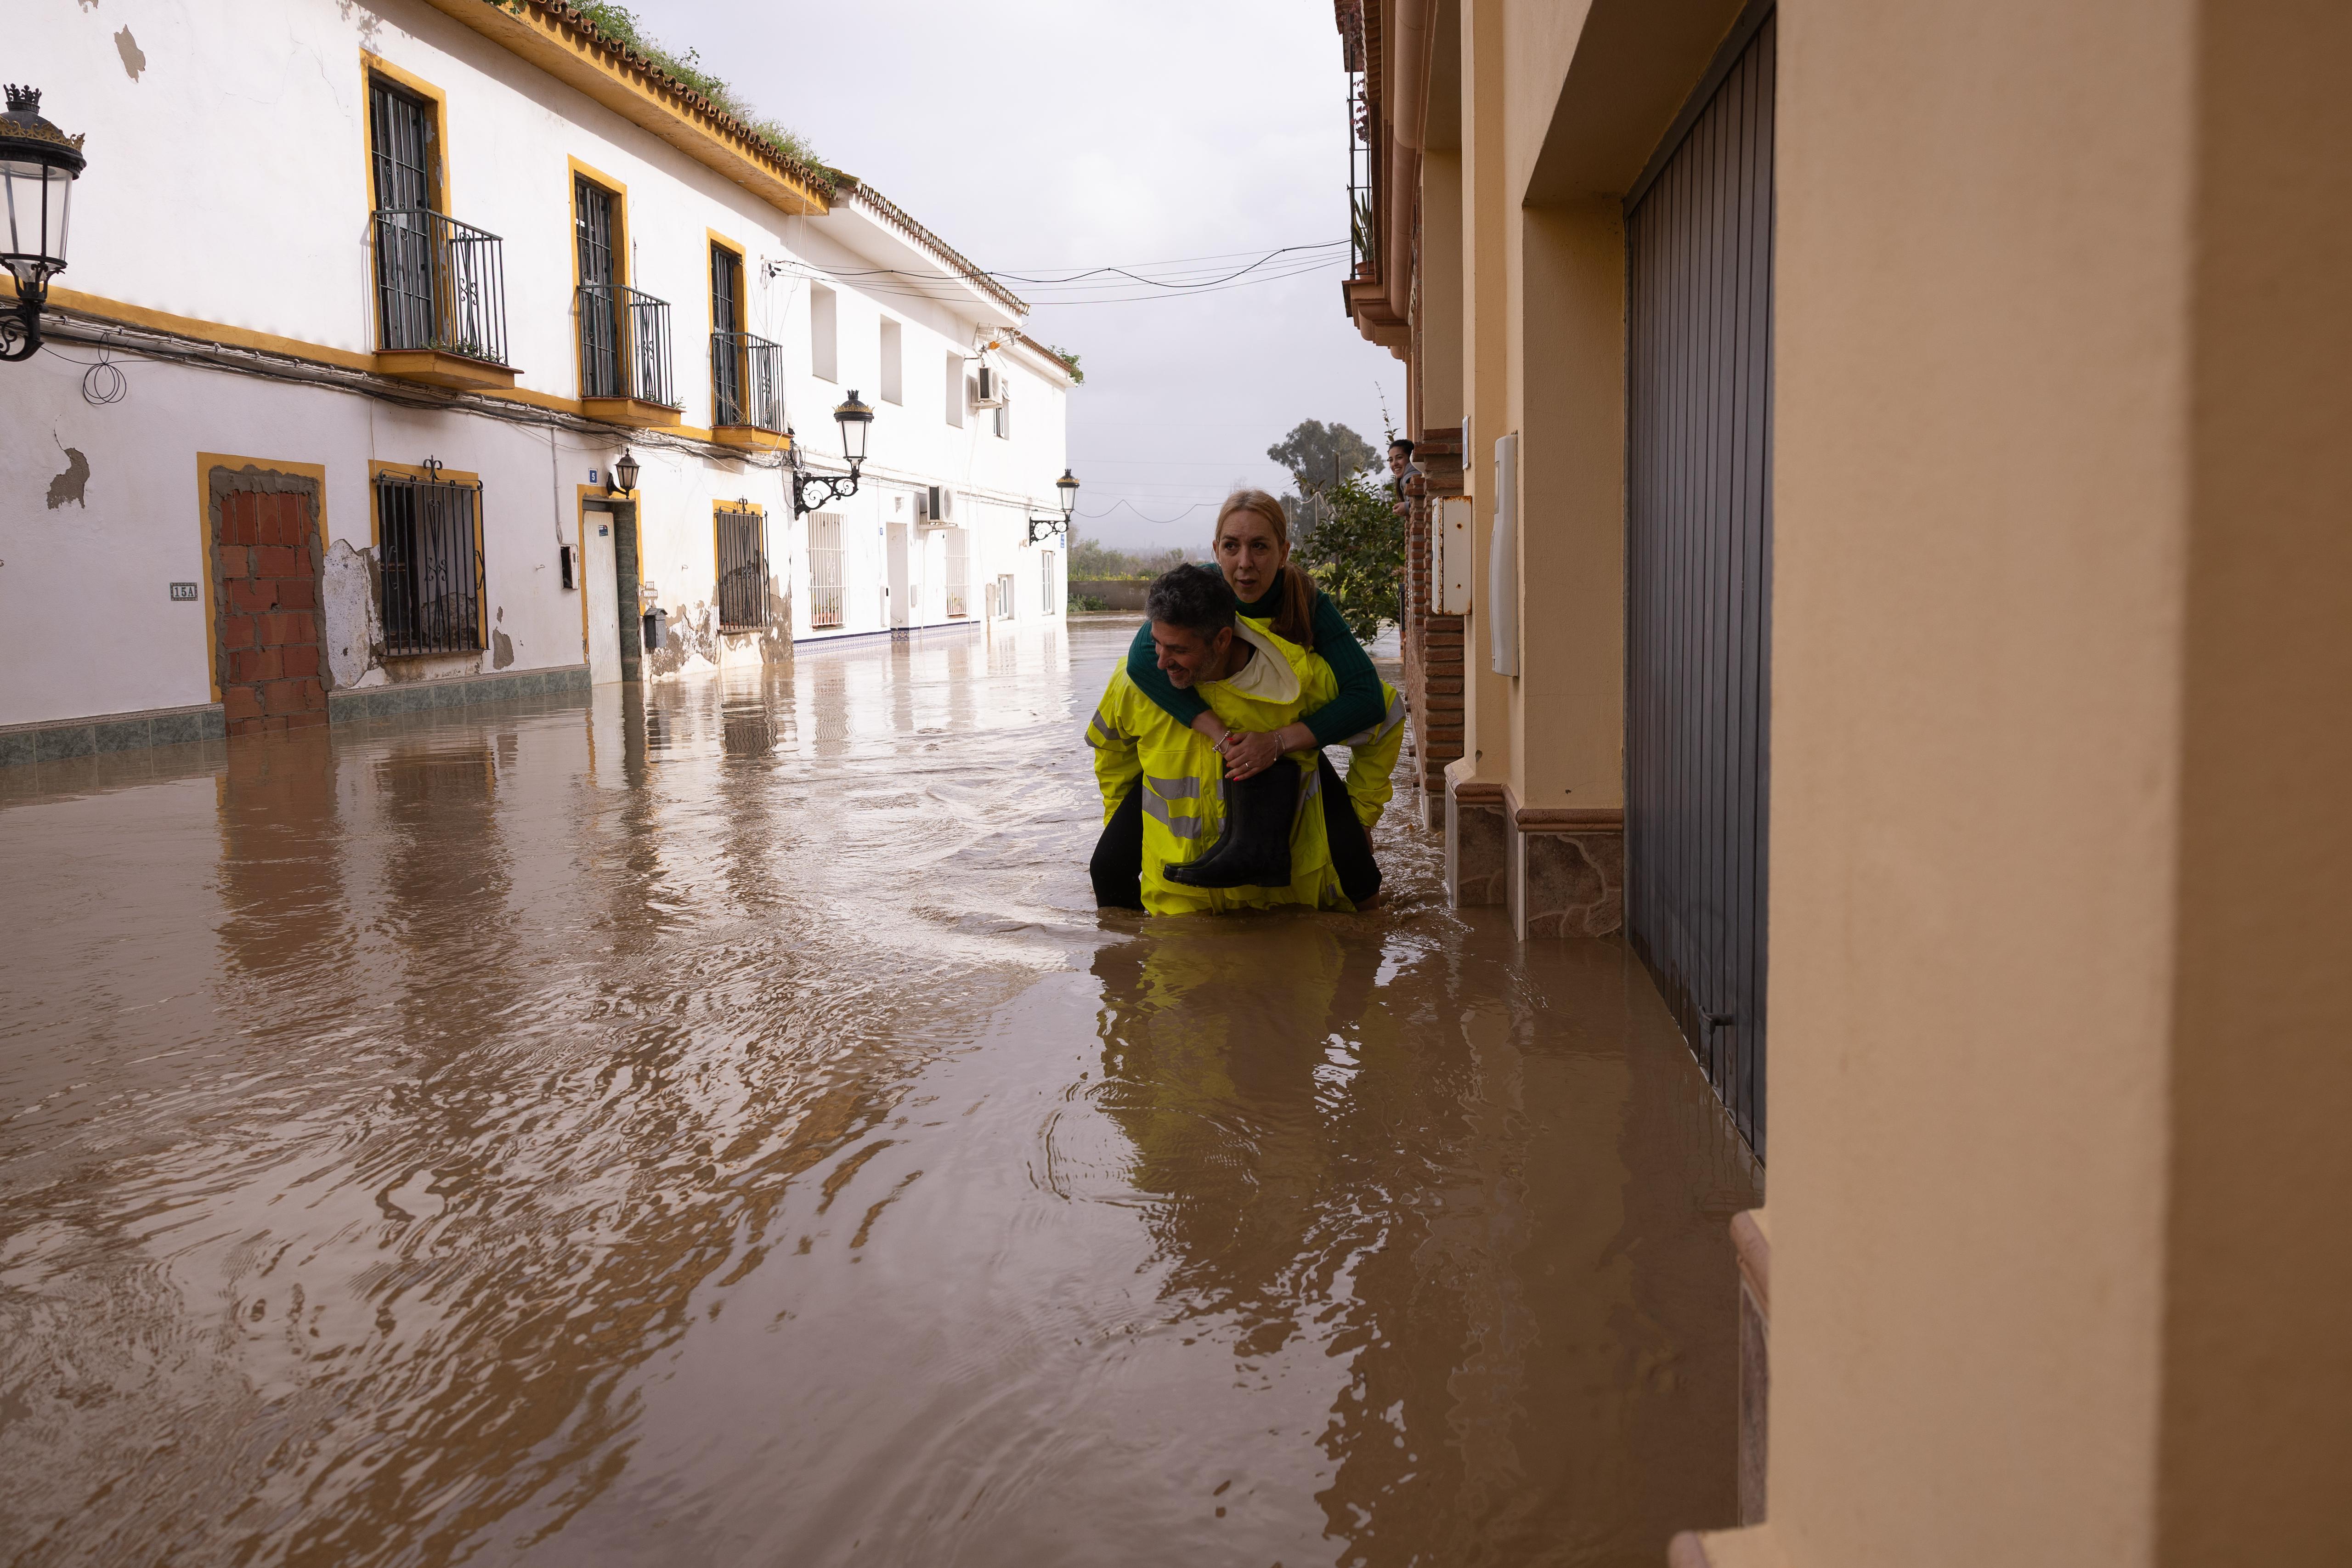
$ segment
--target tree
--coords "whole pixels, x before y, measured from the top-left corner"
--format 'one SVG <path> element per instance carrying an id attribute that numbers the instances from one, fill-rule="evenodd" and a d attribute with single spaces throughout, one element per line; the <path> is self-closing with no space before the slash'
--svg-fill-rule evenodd
<path id="1" fill-rule="evenodd" d="M 1392 511 L 1392 500 L 1385 487 L 1354 472 L 1320 489 L 1321 514 L 1299 553 L 1320 588 L 1330 597 L 1360 642 L 1371 642 L 1384 624 L 1395 621 L 1400 612 L 1401 575 L 1404 559 L 1405 521 Z"/>
<path id="2" fill-rule="evenodd" d="M 1380 455 L 1364 438 L 1345 425 L 1307 420 L 1300 422 L 1283 440 L 1267 448 L 1267 457 L 1292 473 L 1298 494 L 1282 498 L 1290 521 L 1293 550 L 1303 549 L 1312 531 L 1327 519 L 1328 510 L 1321 499 L 1323 491 L 1373 467 Z"/>

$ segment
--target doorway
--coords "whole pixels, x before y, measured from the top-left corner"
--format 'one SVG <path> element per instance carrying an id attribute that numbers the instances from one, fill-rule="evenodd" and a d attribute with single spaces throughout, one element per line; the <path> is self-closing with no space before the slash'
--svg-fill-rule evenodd
<path id="1" fill-rule="evenodd" d="M 319 609 L 321 602 L 323 547 L 318 519 L 319 479 L 251 466 L 235 470 L 216 465 L 207 474 L 214 626 L 214 682 L 223 704 L 226 733 L 233 737 L 328 723 Z"/>
<path id="2" fill-rule="evenodd" d="M 583 500 L 580 526 L 584 653 L 593 686 L 638 680 L 642 637 L 635 609 L 638 598 L 634 503 L 591 498 Z"/>
<path id="3" fill-rule="evenodd" d="M 909 625 L 909 525 L 902 521 L 887 524 L 887 625 L 894 629 Z"/>

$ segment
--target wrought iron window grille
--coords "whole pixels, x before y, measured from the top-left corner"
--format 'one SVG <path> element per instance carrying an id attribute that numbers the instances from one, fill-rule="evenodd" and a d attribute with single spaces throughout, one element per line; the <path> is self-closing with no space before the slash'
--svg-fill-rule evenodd
<path id="1" fill-rule="evenodd" d="M 717 513 L 717 594 L 719 630 L 730 633 L 761 631 L 769 626 L 768 601 L 769 574 L 764 550 L 764 519 L 760 513 L 748 510 L 722 510 Z"/>
<path id="2" fill-rule="evenodd" d="M 486 642 L 482 615 L 481 486 L 441 479 L 442 464 L 428 458 L 423 477 L 382 472 L 373 480 L 377 510 L 380 607 L 387 657 L 409 657 L 481 650 Z"/>

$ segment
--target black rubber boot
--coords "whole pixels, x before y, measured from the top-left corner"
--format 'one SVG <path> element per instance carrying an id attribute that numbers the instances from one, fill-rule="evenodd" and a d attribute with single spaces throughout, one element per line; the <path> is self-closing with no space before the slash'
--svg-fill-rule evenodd
<path id="1" fill-rule="evenodd" d="M 1169 880 L 1187 886 L 1221 889 L 1249 885 L 1270 888 L 1286 887 L 1291 879 L 1290 837 L 1299 784 L 1299 770 L 1286 759 L 1249 780 L 1225 783 L 1225 820 L 1219 838 L 1207 854 L 1192 862 L 1166 867 Z"/>

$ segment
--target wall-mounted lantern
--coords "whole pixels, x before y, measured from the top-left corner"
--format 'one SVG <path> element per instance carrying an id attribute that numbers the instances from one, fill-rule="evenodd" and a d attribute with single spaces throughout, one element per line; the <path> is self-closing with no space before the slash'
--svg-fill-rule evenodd
<path id="1" fill-rule="evenodd" d="M 624 453 L 612 464 L 606 487 L 608 495 L 634 495 L 640 471 L 640 466 L 631 451 L 625 448 Z"/>
<path id="2" fill-rule="evenodd" d="M 40 90 L 11 84 L 5 87 L 6 113 L 0 116 L 0 263 L 13 277 L 17 296 L 13 310 L 0 317 L 0 363 L 29 359 L 41 346 L 40 320 L 50 278 L 66 268 L 70 187 L 85 166 L 81 135 L 67 135 L 39 115 Z"/>
<path id="3" fill-rule="evenodd" d="M 1055 483 L 1062 514 L 1059 518 L 1028 518 L 1028 543 L 1034 544 L 1042 539 L 1057 533 L 1066 538 L 1074 515 L 1076 501 L 1081 485 L 1068 468 Z"/>
<path id="4" fill-rule="evenodd" d="M 811 476 L 805 471 L 800 446 L 788 429 L 789 457 L 793 471 L 793 502 L 796 517 L 805 515 L 856 492 L 860 471 L 866 454 L 868 430 L 875 417 L 873 409 L 862 402 L 854 388 L 833 414 L 841 431 L 843 450 L 849 466 L 845 478 Z"/>

